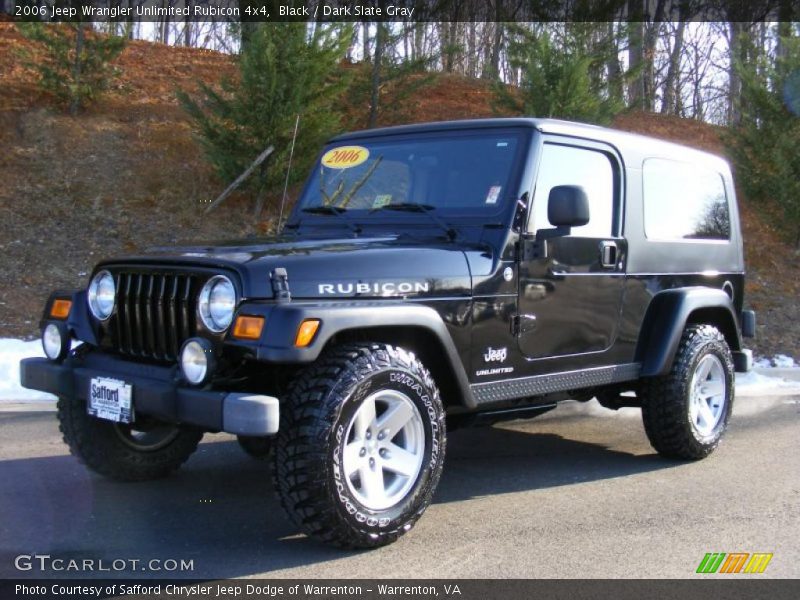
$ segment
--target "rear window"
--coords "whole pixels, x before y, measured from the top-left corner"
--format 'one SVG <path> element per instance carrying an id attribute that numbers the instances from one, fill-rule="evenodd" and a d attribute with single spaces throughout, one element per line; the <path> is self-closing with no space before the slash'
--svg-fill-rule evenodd
<path id="1" fill-rule="evenodd" d="M 728 240 L 730 236 L 730 213 L 722 175 L 712 169 L 700 166 L 663 159 L 648 159 L 643 166 L 644 220 L 646 237 L 656 240 Z"/>

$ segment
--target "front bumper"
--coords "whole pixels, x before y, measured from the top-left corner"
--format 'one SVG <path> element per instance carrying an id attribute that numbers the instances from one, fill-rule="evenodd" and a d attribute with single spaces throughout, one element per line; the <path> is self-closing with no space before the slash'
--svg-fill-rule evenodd
<path id="1" fill-rule="evenodd" d="M 132 400 L 135 413 L 151 416 L 170 423 L 196 426 L 211 431 L 223 431 L 237 435 L 264 436 L 277 433 L 279 424 L 279 403 L 277 398 L 255 394 L 203 390 L 179 385 L 176 368 L 140 364 L 99 353 L 90 353 L 83 357 L 71 356 L 59 364 L 43 358 L 22 359 L 20 367 L 21 382 L 24 387 L 51 393 L 60 397 L 87 399 L 90 382 L 93 377 L 108 377 L 123 380 L 133 386 Z"/>

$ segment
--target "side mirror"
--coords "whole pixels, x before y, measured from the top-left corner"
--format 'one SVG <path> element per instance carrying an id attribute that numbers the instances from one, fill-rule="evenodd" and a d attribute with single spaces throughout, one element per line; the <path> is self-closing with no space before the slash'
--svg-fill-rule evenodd
<path id="1" fill-rule="evenodd" d="M 548 254 L 547 240 L 571 235 L 571 227 L 577 227 L 587 224 L 590 218 L 589 204 L 586 193 L 582 187 L 569 185 L 552 187 L 548 199 L 548 220 L 555 228 L 537 230 L 534 239 L 527 242 L 524 246 L 523 259 L 527 260 L 547 258 Z"/>
<path id="2" fill-rule="evenodd" d="M 576 227 L 585 225 L 589 222 L 590 214 L 588 199 L 586 193 L 582 187 L 569 185 L 561 185 L 551 189 L 548 200 L 548 219 L 552 225 L 558 228 L 567 227 Z"/>

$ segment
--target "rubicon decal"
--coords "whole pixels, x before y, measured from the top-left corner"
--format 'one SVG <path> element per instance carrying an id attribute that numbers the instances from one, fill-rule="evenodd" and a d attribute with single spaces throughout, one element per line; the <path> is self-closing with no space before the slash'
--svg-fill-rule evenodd
<path id="1" fill-rule="evenodd" d="M 318 285 L 318 293 L 321 295 L 365 295 L 388 296 L 404 295 L 414 293 L 422 293 L 430 291 L 430 284 L 426 281 L 406 281 L 396 282 L 389 281 L 385 282 L 349 282 L 323 283 Z"/>
<path id="2" fill-rule="evenodd" d="M 716 573 L 723 574 L 759 574 L 765 571 L 773 556 L 773 553 L 706 553 L 704 557 L 697 568 L 696 572 L 703 574 L 712 574 Z"/>

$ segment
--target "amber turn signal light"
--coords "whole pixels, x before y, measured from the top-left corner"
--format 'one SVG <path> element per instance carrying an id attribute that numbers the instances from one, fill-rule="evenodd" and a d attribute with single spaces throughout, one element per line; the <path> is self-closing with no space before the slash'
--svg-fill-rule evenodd
<path id="1" fill-rule="evenodd" d="M 263 316 L 251 316 L 241 315 L 237 317 L 233 333 L 233 337 L 243 339 L 258 340 L 261 335 L 265 320 Z"/>
<path id="2" fill-rule="evenodd" d="M 69 314 L 72 304 L 71 300 L 60 299 L 56 299 L 53 303 L 50 310 L 50 316 L 54 318 L 63 319 L 67 318 Z"/>
<path id="3" fill-rule="evenodd" d="M 298 329 L 295 341 L 295 347 L 306 347 L 312 342 L 316 334 L 320 324 L 320 319 L 308 319 L 303 321 Z"/>

